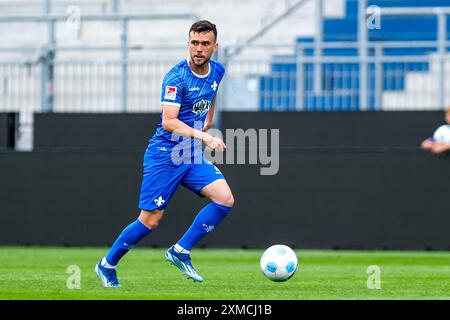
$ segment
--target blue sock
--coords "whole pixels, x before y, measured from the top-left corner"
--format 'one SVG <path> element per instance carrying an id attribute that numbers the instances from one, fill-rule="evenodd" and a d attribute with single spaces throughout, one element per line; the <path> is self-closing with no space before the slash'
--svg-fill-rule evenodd
<path id="1" fill-rule="evenodd" d="M 113 266 L 116 266 L 121 258 L 135 245 L 143 238 L 149 234 L 152 230 L 150 229 L 138 220 L 136 220 L 125 228 L 114 243 L 111 248 L 106 257 L 107 263 Z"/>
<path id="2" fill-rule="evenodd" d="M 187 250 L 191 250 L 198 242 L 218 225 L 221 224 L 220 223 L 230 211 L 232 207 L 222 205 L 212 202 L 207 205 L 199 212 L 190 228 L 188 230 L 178 242 L 180 246 Z"/>

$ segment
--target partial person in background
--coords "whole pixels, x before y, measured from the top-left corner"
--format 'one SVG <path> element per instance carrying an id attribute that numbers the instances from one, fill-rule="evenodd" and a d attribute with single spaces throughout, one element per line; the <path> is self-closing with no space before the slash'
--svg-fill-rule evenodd
<path id="1" fill-rule="evenodd" d="M 445 109 L 445 120 L 447 123 L 437 128 L 433 135 L 422 142 L 421 148 L 425 150 L 429 150 L 434 153 L 438 154 L 443 152 L 450 151 L 450 106 Z"/>

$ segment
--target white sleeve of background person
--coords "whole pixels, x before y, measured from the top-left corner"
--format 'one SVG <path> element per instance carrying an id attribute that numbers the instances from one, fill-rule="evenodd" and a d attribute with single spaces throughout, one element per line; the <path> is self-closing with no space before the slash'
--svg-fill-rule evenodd
<path id="1" fill-rule="evenodd" d="M 450 125 L 442 125 L 436 130 L 433 136 L 436 142 L 437 141 L 444 143 L 450 144 Z"/>

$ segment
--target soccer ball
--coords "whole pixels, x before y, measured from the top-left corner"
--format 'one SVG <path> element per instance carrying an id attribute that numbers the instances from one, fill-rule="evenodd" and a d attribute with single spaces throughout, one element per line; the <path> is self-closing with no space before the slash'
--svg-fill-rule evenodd
<path id="1" fill-rule="evenodd" d="M 261 270 L 264 275 L 269 279 L 273 281 L 280 282 L 285 281 L 291 278 L 295 273 L 297 269 L 298 264 L 298 260 L 296 255 L 294 251 L 289 247 L 285 245 L 280 244 L 274 245 L 265 250 L 261 258 L 260 263 Z"/>

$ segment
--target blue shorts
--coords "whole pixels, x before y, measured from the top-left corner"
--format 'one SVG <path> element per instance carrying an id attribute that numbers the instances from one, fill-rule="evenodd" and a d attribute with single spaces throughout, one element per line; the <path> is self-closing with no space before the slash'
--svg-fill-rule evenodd
<path id="1" fill-rule="evenodd" d="M 201 163 L 189 163 L 173 164 L 170 152 L 158 151 L 151 151 L 157 148 L 150 148 L 145 153 L 143 163 L 143 176 L 139 200 L 139 209 L 150 211 L 158 209 L 162 210 L 167 207 L 176 190 L 180 184 L 201 196 L 200 191 L 205 186 L 218 179 L 224 179 L 223 175 L 217 167 L 210 162 L 202 155 L 202 159 Z"/>

